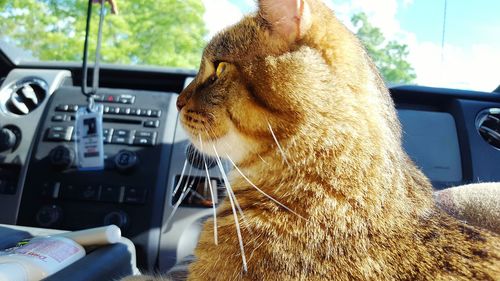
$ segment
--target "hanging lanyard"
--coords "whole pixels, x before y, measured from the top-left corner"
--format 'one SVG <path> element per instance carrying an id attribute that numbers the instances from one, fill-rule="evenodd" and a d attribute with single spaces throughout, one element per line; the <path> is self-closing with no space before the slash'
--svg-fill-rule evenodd
<path id="1" fill-rule="evenodd" d="M 87 106 L 79 108 L 76 114 L 76 139 L 77 165 L 80 170 L 102 170 L 104 167 L 104 156 L 103 133 L 102 122 L 103 124 L 103 105 L 95 103 L 94 97 L 97 93 L 99 85 L 100 51 L 102 38 L 102 29 L 105 13 L 104 4 L 105 0 L 99 0 L 100 6 L 101 4 L 98 31 L 98 35 L 93 73 L 93 81 L 91 90 L 87 89 L 88 55 L 88 40 L 90 29 L 90 24 L 93 0 L 89 0 L 87 15 L 82 71 L 82 94 L 86 96 L 87 100 Z"/>

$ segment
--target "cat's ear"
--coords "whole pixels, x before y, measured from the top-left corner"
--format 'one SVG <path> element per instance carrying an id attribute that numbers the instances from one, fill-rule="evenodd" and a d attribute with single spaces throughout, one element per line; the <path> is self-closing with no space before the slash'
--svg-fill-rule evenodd
<path id="1" fill-rule="evenodd" d="M 312 20 L 312 16 L 310 8 L 306 0 L 259 0 L 259 14 L 271 27 L 272 31 L 290 42 L 296 41 L 302 38 L 307 32 L 311 26 Z"/>

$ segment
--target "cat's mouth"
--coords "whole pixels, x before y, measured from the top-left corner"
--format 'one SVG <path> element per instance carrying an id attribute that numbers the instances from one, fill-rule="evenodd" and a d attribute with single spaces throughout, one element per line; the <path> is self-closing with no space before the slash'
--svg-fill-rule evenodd
<path id="1" fill-rule="evenodd" d="M 194 128 L 188 126 L 184 126 L 188 131 L 191 143 L 201 152 L 214 157 L 218 157 L 226 159 L 231 159 L 233 162 L 238 163 L 244 160 L 248 153 L 251 149 L 250 144 L 243 140 L 234 128 L 230 128 L 226 133 L 220 134 L 210 133 L 207 131 L 204 132 L 200 131 L 198 127 Z"/>
<path id="2" fill-rule="evenodd" d="M 214 120 L 212 120 L 204 114 L 195 111 L 189 110 L 188 111 L 180 114 L 180 121 L 182 126 L 188 133 L 192 139 L 197 139 L 201 138 L 205 141 L 212 141 L 216 140 L 224 135 L 224 133 L 217 130 L 213 127 Z"/>

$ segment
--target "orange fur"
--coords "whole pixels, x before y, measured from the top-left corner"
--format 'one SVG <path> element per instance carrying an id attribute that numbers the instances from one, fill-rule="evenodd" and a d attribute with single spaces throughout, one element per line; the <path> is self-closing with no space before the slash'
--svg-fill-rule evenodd
<path id="1" fill-rule="evenodd" d="M 197 259 L 190 268 L 188 280 L 500 280 L 500 239 L 498 235 L 467 226 L 435 208 L 431 196 L 432 188 L 428 180 L 407 157 L 401 146 L 401 130 L 392 101 L 383 82 L 359 41 L 334 16 L 320 0 L 299 1 L 300 12 L 292 14 L 275 22 L 273 8 L 296 2 L 288 0 L 276 5 L 261 5 L 258 13 L 244 18 L 241 22 L 217 35 L 206 47 L 198 76 L 180 95 L 178 103 L 182 123 L 197 147 L 201 148 L 198 137 L 202 138 L 205 153 L 214 155 L 213 147 L 224 157 L 230 157 L 255 185 L 306 219 L 301 218 L 271 201 L 255 189 L 235 170 L 230 175 L 235 195 L 245 213 L 247 224 L 241 223 L 249 271 L 243 272 L 231 207 L 227 199 L 220 205 L 218 211 L 219 246 L 213 243 L 213 220 L 206 222 L 195 254 Z M 287 23 L 300 29 L 289 36 L 284 36 L 279 30 L 287 30 Z M 215 75 L 216 64 L 222 61 L 229 64 L 219 76 Z M 282 154 L 270 131 L 270 125 L 283 150 Z M 297 24 L 297 17 L 307 17 L 308 24 Z"/>

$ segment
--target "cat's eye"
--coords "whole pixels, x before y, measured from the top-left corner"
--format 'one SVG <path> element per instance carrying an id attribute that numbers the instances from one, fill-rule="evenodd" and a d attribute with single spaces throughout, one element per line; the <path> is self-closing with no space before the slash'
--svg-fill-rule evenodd
<path id="1" fill-rule="evenodd" d="M 222 74 L 223 74 L 226 69 L 228 65 L 226 62 L 220 62 L 217 64 L 216 73 L 217 78 L 220 78 Z"/>

